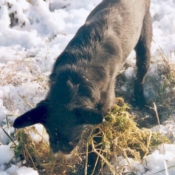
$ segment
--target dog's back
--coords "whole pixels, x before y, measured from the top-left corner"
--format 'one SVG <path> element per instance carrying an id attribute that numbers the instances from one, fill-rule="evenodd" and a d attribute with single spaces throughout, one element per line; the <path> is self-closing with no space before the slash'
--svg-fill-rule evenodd
<path id="1" fill-rule="evenodd" d="M 114 84 L 115 78 L 125 62 L 126 59 L 130 53 L 136 46 L 141 36 L 146 34 L 143 33 L 147 25 L 145 21 L 149 15 L 149 11 L 150 1 L 148 0 L 104 0 L 91 12 L 87 19 L 85 23 L 78 31 L 75 36 L 70 42 L 63 52 L 58 58 L 53 69 L 51 77 L 51 81 L 56 81 L 54 78 L 59 72 L 64 67 L 68 67 L 84 77 L 97 87 L 96 94 L 98 93 L 104 92 L 105 95 L 100 94 L 98 95 L 102 97 L 97 98 L 97 101 L 101 101 L 104 111 L 112 106 L 114 99 L 114 85 L 108 85 L 110 84 Z M 152 36 L 150 31 L 150 35 L 144 36 L 150 42 Z M 106 99 L 107 95 L 112 97 L 108 100 Z M 148 24 L 151 31 L 150 23 L 151 17 Z M 111 90 L 111 93 L 107 92 Z M 104 107 L 107 105 L 109 107 Z"/>

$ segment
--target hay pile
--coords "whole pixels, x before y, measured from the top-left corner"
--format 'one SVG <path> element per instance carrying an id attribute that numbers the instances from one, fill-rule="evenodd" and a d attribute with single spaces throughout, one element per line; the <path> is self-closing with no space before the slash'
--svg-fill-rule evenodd
<path id="1" fill-rule="evenodd" d="M 89 142 L 92 146 L 94 151 L 102 161 L 102 165 L 107 164 L 112 174 L 116 174 L 116 173 L 110 163 L 111 158 L 115 156 L 121 156 L 121 155 L 127 159 L 129 157 L 133 158 L 136 160 L 140 160 L 144 159 L 144 157 L 148 155 L 151 150 L 155 148 L 159 145 L 163 143 L 170 143 L 169 139 L 159 133 L 155 133 L 150 130 L 145 128 L 141 129 L 137 127 L 137 123 L 134 121 L 134 117 L 128 112 L 130 108 L 121 98 L 118 98 L 118 104 L 113 107 L 109 113 L 105 117 L 105 121 L 101 124 L 94 128 L 89 138 Z M 101 142 L 97 143 L 94 138 L 101 137 Z M 96 132 L 98 129 L 98 133 Z"/>
<path id="2" fill-rule="evenodd" d="M 123 155 L 126 158 L 131 157 L 137 160 L 145 159 L 143 158 L 149 154 L 150 150 L 157 147 L 160 143 L 171 143 L 165 136 L 163 136 L 159 133 L 155 133 L 148 129 L 142 129 L 138 128 L 133 116 L 128 112 L 129 108 L 127 104 L 120 98 L 118 98 L 118 102 L 105 117 L 104 122 L 101 124 L 94 127 L 91 131 L 88 137 L 84 138 L 86 142 L 85 145 L 86 146 L 83 152 L 79 153 L 75 151 L 73 156 L 67 161 L 63 158 L 56 161 L 50 153 L 49 145 L 42 139 L 39 143 L 35 143 L 31 138 L 26 129 L 21 129 L 16 132 L 16 136 L 19 143 L 15 150 L 17 156 L 22 156 L 26 161 L 26 165 L 31 166 L 38 170 L 43 174 L 60 175 L 64 174 L 68 175 L 77 174 L 75 175 L 82 174 L 82 169 L 80 174 L 80 163 L 83 169 L 84 175 L 88 174 L 88 167 L 89 145 L 91 145 L 91 151 L 97 154 L 97 160 L 94 166 L 93 174 L 97 167 L 97 162 L 102 162 L 99 171 L 99 175 L 102 170 L 104 166 L 108 166 L 109 169 L 112 174 L 116 174 L 110 162 L 111 159 L 114 155 L 117 156 Z M 95 138 L 99 138 L 100 142 Z M 80 143 L 78 147 L 81 147 Z M 74 165 L 78 164 L 79 166 Z"/>

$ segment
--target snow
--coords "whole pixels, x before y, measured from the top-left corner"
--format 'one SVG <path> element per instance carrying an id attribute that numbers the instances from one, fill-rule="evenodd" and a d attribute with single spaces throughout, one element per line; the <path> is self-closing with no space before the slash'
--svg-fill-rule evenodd
<path id="1" fill-rule="evenodd" d="M 143 162 L 143 163 L 136 161 L 130 158 L 127 160 L 122 157 L 118 157 L 118 161 L 120 166 L 125 168 L 124 172 L 127 173 L 131 172 L 131 170 L 134 170 L 134 173 L 135 171 L 137 175 L 151 175 L 156 174 L 161 175 L 165 175 L 165 168 L 167 165 L 168 169 L 168 173 L 171 175 L 175 174 L 174 164 L 175 162 L 175 149 L 174 145 L 173 145 L 163 144 L 165 145 L 161 145 L 157 148 L 159 149 L 155 151 L 151 154 L 147 156 Z M 128 160 L 132 166 L 132 169 L 128 165 Z M 114 161 L 113 159 L 112 161 Z"/>
<path id="2" fill-rule="evenodd" d="M 6 170 L 6 172 L 1 172 L 0 170 L 0 175 L 38 175 L 38 172 L 37 171 L 32 169 L 33 168 L 26 167 L 24 166 L 20 168 L 18 166 L 12 165 L 11 167 Z"/>
<path id="3" fill-rule="evenodd" d="M 14 128 L 7 126 L 6 117 L 11 125 L 16 117 L 31 108 L 29 104 L 34 105 L 44 97 L 47 91 L 47 86 L 45 83 L 50 72 L 53 64 L 56 58 L 66 46 L 80 26 L 83 24 L 88 14 L 102 0 L 86 0 L 82 1 L 78 0 L 27 0 L 0 0 L 0 87 L 0 171 L 0 175 L 36 175 L 39 173 L 31 168 L 23 166 L 19 163 L 14 164 L 9 162 L 14 158 L 14 153 L 11 147 L 11 142 L 2 129 L 3 128 L 12 136 L 14 132 Z M 159 68 L 158 61 L 155 56 L 165 56 L 170 63 L 175 63 L 175 0 L 151 0 L 151 11 L 153 22 L 153 39 L 151 52 L 154 59 L 155 58 L 154 62 L 151 66 L 148 75 L 153 76 L 160 80 L 162 80 L 157 73 Z M 158 147 L 153 153 L 147 156 L 143 163 L 129 159 L 130 163 L 138 175 L 150 175 L 155 173 L 159 175 L 165 174 L 165 166 L 169 166 L 168 171 L 169 175 L 175 175 L 175 123 L 168 122 L 160 126 L 161 132 L 166 134 L 171 133 L 173 137 L 174 144 L 168 145 L 164 145 L 164 151 L 162 151 L 162 146 Z M 150 85 L 145 87 L 145 93 L 147 101 L 151 99 L 155 96 L 156 92 L 155 88 Z M 124 73 L 128 82 L 134 75 L 134 69 L 130 66 Z M 127 161 L 121 157 L 120 166 L 127 165 Z M 41 125 L 36 125 L 38 133 L 43 133 Z M 30 133 L 33 139 L 37 141 L 40 139 L 34 133 Z M 123 91 L 127 91 L 127 86 L 122 86 Z M 131 171 L 128 165 L 125 171 Z M 13 23 L 10 22 L 13 17 Z M 135 55 L 132 53 L 131 58 Z M 10 168 L 5 165 L 9 164 Z M 134 63 L 136 61 L 130 60 Z"/>
<path id="4" fill-rule="evenodd" d="M 2 165 L 9 162 L 14 156 L 14 152 L 10 149 L 10 145 L 1 145 L 0 148 L 0 153 L 1 157 L 0 161 L 0 165 Z"/>
<path id="5" fill-rule="evenodd" d="M 37 134 L 31 130 L 29 130 L 29 133 L 32 139 L 37 143 L 38 143 L 43 139 L 49 143 L 49 139 L 48 135 L 44 132 L 46 130 L 44 130 L 42 125 L 40 124 L 36 124 L 35 126 L 36 132 L 39 134 Z"/>
<path id="6" fill-rule="evenodd" d="M 31 168 L 25 167 L 26 166 L 19 168 L 17 171 L 17 175 L 38 175 L 37 171 L 36 171 Z"/>

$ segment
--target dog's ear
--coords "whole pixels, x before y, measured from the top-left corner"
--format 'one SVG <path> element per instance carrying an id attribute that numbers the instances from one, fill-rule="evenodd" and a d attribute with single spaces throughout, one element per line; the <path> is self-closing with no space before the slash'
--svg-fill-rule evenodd
<path id="1" fill-rule="evenodd" d="M 44 103 L 37 105 L 36 107 L 25 113 L 17 118 L 14 122 L 13 127 L 16 128 L 21 128 L 33 125 L 37 123 L 44 123 L 45 119 L 46 120 L 48 111 L 47 109 L 47 105 Z"/>
<path id="2" fill-rule="evenodd" d="M 74 114 L 76 115 L 77 119 L 77 123 L 80 124 L 97 124 L 102 123 L 103 119 L 103 116 L 101 112 L 95 109 L 85 108 L 78 108 L 74 109 Z"/>

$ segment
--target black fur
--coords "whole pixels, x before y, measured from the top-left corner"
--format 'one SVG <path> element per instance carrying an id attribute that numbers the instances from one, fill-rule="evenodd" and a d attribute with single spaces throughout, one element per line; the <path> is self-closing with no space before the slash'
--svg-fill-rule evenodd
<path id="1" fill-rule="evenodd" d="M 103 0 L 91 13 L 88 17 L 85 23 L 78 31 L 74 37 L 69 43 L 65 49 L 57 59 L 50 76 L 50 88 L 45 100 L 41 102 L 38 106 L 15 120 L 14 125 L 15 128 L 25 127 L 37 123 L 41 123 L 45 126 L 50 138 L 50 146 L 54 152 L 61 151 L 65 153 L 70 153 L 77 144 L 82 133 L 84 124 L 97 124 L 102 122 L 104 116 L 114 103 L 115 95 L 114 91 L 115 83 L 115 77 L 121 69 L 126 59 L 132 50 L 135 49 L 137 58 L 137 74 L 135 82 L 135 95 L 137 104 L 141 109 L 145 104 L 143 89 L 144 77 L 149 67 L 150 59 L 150 48 L 152 37 L 152 32 L 151 19 L 149 10 L 150 0 Z"/>

